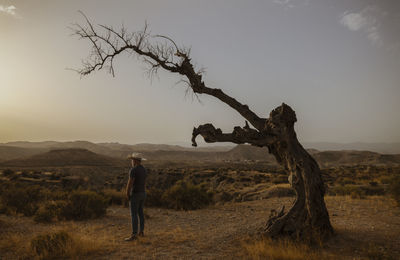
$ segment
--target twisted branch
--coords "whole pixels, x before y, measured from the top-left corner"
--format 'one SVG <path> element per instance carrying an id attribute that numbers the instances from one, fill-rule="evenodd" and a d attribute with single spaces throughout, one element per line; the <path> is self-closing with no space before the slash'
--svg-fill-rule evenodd
<path id="1" fill-rule="evenodd" d="M 199 135 L 201 135 L 207 143 L 222 142 L 230 142 L 240 144 L 248 143 L 252 145 L 261 147 L 266 146 L 274 142 L 276 138 L 275 134 L 269 133 L 261 133 L 255 129 L 251 129 L 246 120 L 246 124 L 243 128 L 238 126 L 234 127 L 233 133 L 222 133 L 222 129 L 216 129 L 211 123 L 201 125 L 193 129 L 192 136 L 192 146 L 197 147 L 196 138 Z"/>

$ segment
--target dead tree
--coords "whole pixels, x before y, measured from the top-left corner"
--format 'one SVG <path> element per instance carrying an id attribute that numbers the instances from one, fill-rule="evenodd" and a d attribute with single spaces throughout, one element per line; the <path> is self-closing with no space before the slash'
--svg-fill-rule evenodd
<path id="1" fill-rule="evenodd" d="M 210 95 L 220 100 L 238 112 L 246 121 L 244 127 L 236 126 L 231 133 L 225 133 L 211 124 L 204 124 L 194 128 L 192 135 L 192 145 L 197 147 L 196 138 L 200 134 L 207 143 L 220 142 L 232 142 L 238 144 L 246 143 L 260 147 L 268 147 L 269 151 L 284 168 L 288 172 L 290 185 L 296 191 L 297 197 L 289 211 L 285 213 L 283 209 L 277 214 L 270 216 L 264 229 L 265 234 L 274 237 L 283 235 L 303 238 L 311 235 L 330 236 L 333 232 L 324 198 L 325 190 L 319 166 L 309 153 L 304 149 L 297 139 L 293 124 L 297 121 L 295 112 L 288 105 L 284 104 L 274 109 L 267 118 L 258 117 L 249 107 L 226 94 L 220 89 L 207 87 L 202 78 L 202 70 L 196 70 L 191 61 L 189 48 L 179 47 L 171 38 L 160 35 L 151 35 L 146 24 L 141 31 L 130 33 L 123 27 L 118 30 L 106 25 L 93 25 L 86 16 L 82 13 L 86 21 L 86 25 L 74 24 L 72 30 L 79 38 L 88 40 L 91 44 L 92 49 L 88 58 L 83 61 L 83 68 L 77 71 L 83 76 L 87 75 L 95 71 L 106 68 L 114 75 L 113 61 L 116 56 L 125 52 L 135 55 L 149 66 L 148 74 L 153 75 L 160 68 L 180 76 L 182 80 L 195 95 L 204 94 Z"/>

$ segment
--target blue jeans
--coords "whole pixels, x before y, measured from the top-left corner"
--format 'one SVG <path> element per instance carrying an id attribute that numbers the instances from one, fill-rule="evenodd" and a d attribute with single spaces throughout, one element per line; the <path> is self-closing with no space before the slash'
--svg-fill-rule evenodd
<path id="1" fill-rule="evenodd" d="M 132 193 L 130 201 L 131 218 L 132 222 L 132 234 L 135 235 L 138 233 L 138 216 L 140 220 L 140 232 L 144 232 L 144 215 L 143 210 L 144 202 L 146 197 L 146 193 L 144 192 L 140 192 L 138 193 Z"/>

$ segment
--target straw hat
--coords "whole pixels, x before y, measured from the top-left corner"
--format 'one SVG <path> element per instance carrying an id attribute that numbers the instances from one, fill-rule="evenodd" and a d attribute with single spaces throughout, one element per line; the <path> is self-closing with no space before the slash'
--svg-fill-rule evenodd
<path id="1" fill-rule="evenodd" d="M 133 153 L 126 158 L 136 160 L 140 161 L 145 160 L 146 160 L 145 157 L 144 159 L 140 153 L 135 153 L 135 152 Z"/>

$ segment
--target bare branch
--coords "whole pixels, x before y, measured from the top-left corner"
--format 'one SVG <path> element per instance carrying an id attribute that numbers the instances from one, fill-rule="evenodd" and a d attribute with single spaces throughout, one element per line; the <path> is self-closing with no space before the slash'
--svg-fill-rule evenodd
<path id="1" fill-rule="evenodd" d="M 201 69 L 196 71 L 190 59 L 190 48 L 179 48 L 175 42 L 169 37 L 161 35 L 149 36 L 147 21 L 142 31 L 130 34 L 126 33 L 126 29 L 124 27 L 119 31 L 113 29 L 112 27 L 104 25 L 98 25 L 102 32 L 97 32 L 95 28 L 87 17 L 81 12 L 89 28 L 84 28 L 78 24 L 75 24 L 73 30 L 81 39 L 89 39 L 92 45 L 93 50 L 87 60 L 83 64 L 83 69 L 79 70 L 79 73 L 84 76 L 89 74 L 96 70 L 100 70 L 107 65 L 109 72 L 114 76 L 113 60 L 115 56 L 125 51 L 133 52 L 139 56 L 148 66 L 148 73 L 151 78 L 157 73 L 160 67 L 170 72 L 178 74 L 186 78 L 191 89 L 196 94 L 205 94 L 214 96 L 234 109 L 253 125 L 257 130 L 261 131 L 265 128 L 266 119 L 258 117 L 247 105 L 242 104 L 235 99 L 225 94 L 222 90 L 206 87 L 202 79 L 203 72 Z M 161 42 L 151 42 L 149 38 L 160 38 L 168 40 Z M 174 57 L 178 57 L 176 63 Z"/>

